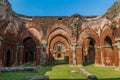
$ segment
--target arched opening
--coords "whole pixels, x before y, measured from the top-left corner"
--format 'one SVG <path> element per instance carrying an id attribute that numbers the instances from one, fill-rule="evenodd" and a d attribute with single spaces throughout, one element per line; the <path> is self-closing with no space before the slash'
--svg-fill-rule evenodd
<path id="1" fill-rule="evenodd" d="M 35 48 L 36 50 L 36 45 L 34 40 L 32 39 L 34 38 L 29 37 L 25 39 L 24 40 L 23 42 L 24 46 L 23 59 L 23 63 L 28 63 L 36 61 L 36 55 L 35 52 L 36 54 L 35 50 L 36 52 Z"/>
<path id="2" fill-rule="evenodd" d="M 61 54 L 58 54 L 57 58 L 61 58 L 62 57 Z"/>
<path id="3" fill-rule="evenodd" d="M 59 41 L 57 44 L 57 51 L 60 52 L 62 48 L 62 45 Z"/>
<path id="4" fill-rule="evenodd" d="M 54 59 L 58 60 L 59 59 L 64 60 L 65 58 L 65 52 L 66 48 L 65 48 L 64 44 L 58 41 L 54 46 L 53 49 L 53 55 Z"/>
<path id="5" fill-rule="evenodd" d="M 11 65 L 11 53 L 9 49 L 6 54 L 5 66 L 8 67 L 12 66 Z"/>
<path id="6" fill-rule="evenodd" d="M 106 65 L 108 66 L 113 65 L 113 61 L 114 57 L 113 56 L 113 52 L 112 41 L 110 37 L 106 36 L 104 40 L 104 45 L 105 45 L 104 49 L 104 53 L 105 61 L 104 60 L 105 64 Z"/>
<path id="7" fill-rule="evenodd" d="M 90 63 L 94 63 L 95 61 L 95 47 L 94 49 L 95 44 L 95 40 L 94 39 L 90 39 L 88 52 L 89 56 L 89 61 Z"/>
<path id="8" fill-rule="evenodd" d="M 85 44 L 83 45 L 85 45 L 84 50 L 84 58 L 85 64 L 87 62 L 89 64 L 95 63 L 95 43 L 96 43 L 94 39 L 92 38 L 88 38 L 85 40 Z"/>
<path id="9" fill-rule="evenodd" d="M 105 45 L 107 45 L 111 47 L 112 49 L 112 43 L 111 39 L 107 36 L 105 39 Z"/>
<path id="10" fill-rule="evenodd" d="M 57 64 L 61 64 L 61 62 L 66 63 L 70 62 L 69 61 L 69 55 L 68 51 L 66 51 L 69 47 L 69 46 L 68 42 L 64 36 L 58 35 L 54 37 L 53 36 L 52 40 L 50 40 L 49 48 L 50 54 L 49 52 L 50 58 L 50 65 L 52 62 L 52 64 L 57 61 Z"/>

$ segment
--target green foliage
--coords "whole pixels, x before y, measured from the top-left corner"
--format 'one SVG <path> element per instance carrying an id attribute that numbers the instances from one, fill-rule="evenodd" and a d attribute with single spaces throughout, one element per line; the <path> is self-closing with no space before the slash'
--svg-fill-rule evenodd
<path id="1" fill-rule="evenodd" d="M 57 46 L 57 51 L 61 51 L 61 46 Z"/>

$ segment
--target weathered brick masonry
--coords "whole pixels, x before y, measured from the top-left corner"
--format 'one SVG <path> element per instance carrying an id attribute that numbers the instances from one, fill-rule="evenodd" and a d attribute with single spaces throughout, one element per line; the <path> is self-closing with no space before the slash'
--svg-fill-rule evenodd
<path id="1" fill-rule="evenodd" d="M 55 59 L 53 58 L 58 58 L 60 57 L 64 59 L 69 62 L 70 65 L 78 66 L 82 66 L 84 61 L 85 62 L 94 63 L 95 65 L 108 66 L 115 66 L 117 69 L 120 65 L 120 14 L 120 3 L 118 0 L 104 15 L 100 16 L 81 16 L 77 14 L 76 14 L 72 16 L 65 16 L 59 17 L 61 16 L 45 17 L 33 17 L 16 14 L 13 10 L 12 12 L 11 6 L 7 0 L 1 0 L 0 5 L 0 66 L 13 66 L 20 65 L 26 63 L 33 62 L 33 61 L 38 65 L 47 65 Z M 59 49 L 58 50 L 59 47 L 63 47 Z"/>

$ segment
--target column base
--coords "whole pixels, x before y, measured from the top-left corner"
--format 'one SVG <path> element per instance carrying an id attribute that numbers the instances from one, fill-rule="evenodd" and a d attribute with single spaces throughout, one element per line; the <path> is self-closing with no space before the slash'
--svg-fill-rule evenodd
<path id="1" fill-rule="evenodd" d="M 120 71 L 120 67 L 116 67 L 115 70 Z"/>
<path id="2" fill-rule="evenodd" d="M 71 67 L 83 67 L 83 65 L 68 65 Z"/>
<path id="3" fill-rule="evenodd" d="M 103 64 L 95 64 L 95 66 L 102 67 L 107 67 Z"/>

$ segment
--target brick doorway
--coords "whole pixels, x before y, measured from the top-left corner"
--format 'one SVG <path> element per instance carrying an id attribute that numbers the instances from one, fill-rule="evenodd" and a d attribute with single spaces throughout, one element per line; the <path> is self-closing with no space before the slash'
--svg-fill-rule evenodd
<path id="1" fill-rule="evenodd" d="M 23 59 L 23 63 L 30 63 L 36 61 L 36 45 L 34 40 L 32 39 L 34 38 L 29 37 L 25 39 L 24 40 L 23 42 L 24 46 Z"/>
<path id="2" fill-rule="evenodd" d="M 50 54 L 49 52 L 50 56 L 50 59 L 49 57 L 50 61 L 50 64 L 54 62 L 55 61 L 60 61 L 60 63 L 61 65 L 61 62 L 69 63 L 69 53 L 68 48 L 69 50 L 69 45 L 67 39 L 64 37 L 60 35 L 56 36 L 53 38 L 52 39 L 50 42 L 49 47 Z M 59 62 L 57 62 L 58 63 L 59 65 Z"/>
<path id="3" fill-rule="evenodd" d="M 61 54 L 59 54 L 58 53 L 57 58 L 62 58 Z"/>
<path id="4" fill-rule="evenodd" d="M 106 36 L 104 40 L 104 64 L 108 66 L 112 66 L 114 62 L 113 63 L 114 59 L 113 56 L 114 56 L 113 52 L 112 41 L 110 37 Z"/>
<path id="5" fill-rule="evenodd" d="M 5 65 L 6 67 L 10 67 L 11 65 L 11 54 L 10 50 L 8 50 L 5 57 Z"/>
<path id="6" fill-rule="evenodd" d="M 87 44 L 84 46 L 86 46 L 84 50 L 85 50 L 85 62 L 91 63 L 89 64 L 95 63 L 95 40 L 91 38 L 88 38 L 86 41 Z"/>
<path id="7" fill-rule="evenodd" d="M 57 59 L 61 59 L 64 60 L 65 58 L 66 49 L 63 43 L 59 42 L 57 42 L 54 47 L 53 50 L 53 56 L 57 61 Z"/>
<path id="8" fill-rule="evenodd" d="M 89 56 L 89 62 L 91 63 L 95 63 L 95 50 L 94 45 L 95 47 L 95 40 L 94 39 L 90 39 L 88 52 Z"/>

